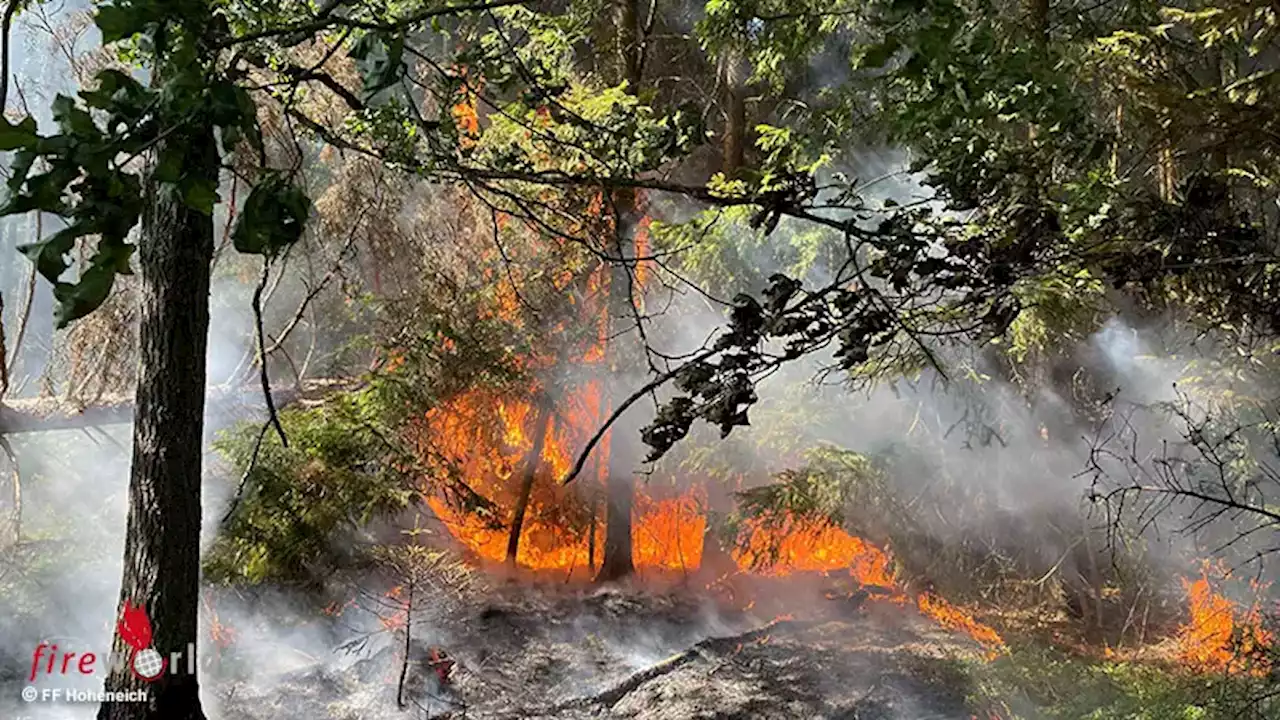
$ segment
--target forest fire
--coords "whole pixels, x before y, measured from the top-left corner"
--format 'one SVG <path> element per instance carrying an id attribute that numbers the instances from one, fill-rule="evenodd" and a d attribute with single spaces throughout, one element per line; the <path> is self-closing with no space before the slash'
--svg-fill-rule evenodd
<path id="1" fill-rule="evenodd" d="M 588 385 L 564 403 L 566 413 L 537 408 L 528 402 L 505 400 L 478 393 L 463 396 L 426 419 L 437 446 L 459 462 L 469 486 L 497 506 L 493 514 L 466 512 L 434 493 L 426 500 L 449 532 L 479 563 L 509 563 L 510 517 L 519 500 L 522 481 L 532 479 L 515 564 L 530 571 L 563 573 L 586 578 L 598 567 L 604 532 L 598 499 L 603 495 L 603 470 L 577 488 L 556 483 L 571 464 L 571 452 L 598 422 L 600 407 L 598 386 Z M 884 588 L 886 600 L 901 605 L 910 604 L 945 627 L 965 633 L 992 649 L 1004 645 L 998 633 L 933 593 L 912 598 L 897 586 L 889 553 L 835 525 L 787 518 L 771 524 L 748 520 L 741 534 L 746 540 L 730 551 L 738 573 L 764 577 L 784 577 L 796 574 L 847 574 L 861 585 Z M 681 492 L 638 491 L 633 512 L 633 561 L 639 572 L 656 571 L 690 574 L 701 568 L 706 538 L 705 491 L 697 486 Z M 540 449 L 536 463 L 530 466 L 534 448 Z"/>
<path id="2" fill-rule="evenodd" d="M 1264 674 L 1269 671 L 1269 662 L 1259 654 L 1274 644 L 1274 636 L 1262 626 L 1260 609 L 1256 604 L 1246 610 L 1219 592 L 1210 577 L 1224 581 L 1230 578 L 1230 573 L 1221 567 L 1205 563 L 1199 579 L 1184 579 L 1183 584 L 1188 600 L 1190 620 L 1179 630 L 1178 641 L 1179 658 L 1184 662 L 1198 669 L 1214 672 Z"/>
<path id="3" fill-rule="evenodd" d="M 602 568 L 611 432 L 603 435 L 579 480 L 568 487 L 561 483 L 579 451 L 610 412 L 603 365 L 609 356 L 611 276 L 602 265 L 580 274 L 566 272 L 552 283 L 574 308 L 573 317 L 599 318 L 585 337 L 565 347 L 533 349 L 519 360 L 540 379 L 513 394 L 473 389 L 426 413 L 417 433 L 419 453 L 444 456 L 463 482 L 465 490 L 424 489 L 424 498 L 446 529 L 475 562 L 586 579 Z M 707 531 L 708 488 L 700 478 L 680 478 L 675 488 L 656 482 L 638 485 L 632 506 L 631 560 L 639 574 L 676 574 L 687 578 L 703 568 L 704 555 L 711 546 L 718 557 L 712 589 L 736 574 L 772 579 L 804 574 L 826 577 L 823 583 L 849 576 L 861 587 L 881 587 L 881 597 L 901 606 L 911 604 L 946 627 L 963 631 L 988 646 L 1002 646 L 999 635 L 935 595 L 908 596 L 897 584 L 888 552 L 832 524 L 791 517 L 745 520 L 727 553 Z M 529 329 L 513 285 L 499 281 L 493 316 L 518 328 Z M 650 256 L 650 225 L 644 193 L 635 194 L 633 208 L 642 216 L 634 233 L 634 257 Z M 588 215 L 601 223 L 601 235 L 612 236 L 613 222 L 606 197 L 599 192 L 588 200 Z M 652 273 L 648 260 L 635 262 L 630 300 L 642 307 L 645 283 Z M 555 368 L 571 364 L 584 370 L 576 384 L 551 381 Z M 731 591 L 738 606 L 753 607 L 756 599 Z M 567 317 L 553 328 L 557 335 L 566 329 Z"/>

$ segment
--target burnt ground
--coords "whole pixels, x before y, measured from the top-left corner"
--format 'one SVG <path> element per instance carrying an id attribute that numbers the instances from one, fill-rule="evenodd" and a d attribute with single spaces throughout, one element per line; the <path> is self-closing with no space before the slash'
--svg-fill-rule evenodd
<path id="1" fill-rule="evenodd" d="M 968 720 L 973 714 L 964 701 L 971 688 L 958 660 L 980 654 L 982 649 L 967 638 L 954 635 L 910 609 L 880 599 L 809 602 L 800 617 L 776 619 L 770 614 L 722 610 L 709 600 L 681 592 L 658 594 L 626 590 L 553 590 L 514 586 L 486 594 L 486 600 L 418 632 L 425 637 L 411 647 L 404 709 L 396 701 L 401 652 L 388 640 L 380 651 L 345 664 L 319 663 L 286 673 L 270 683 L 225 683 L 205 691 L 212 717 L 227 720 L 377 720 L 383 718 L 470 718 L 478 720 L 621 718 L 648 720 L 787 718 L 846 720 Z M 440 643 L 457 662 L 448 686 L 441 686 L 427 664 L 428 642 Z"/>

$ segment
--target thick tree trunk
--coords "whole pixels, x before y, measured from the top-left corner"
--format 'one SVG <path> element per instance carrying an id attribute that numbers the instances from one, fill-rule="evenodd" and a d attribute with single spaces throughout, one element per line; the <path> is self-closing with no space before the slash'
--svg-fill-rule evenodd
<path id="1" fill-rule="evenodd" d="M 520 538 L 537 471 L 540 465 L 546 436 L 551 430 L 552 413 L 549 399 L 544 398 L 539 401 L 537 416 L 533 425 L 534 436 L 531 448 L 527 455 L 519 494 L 511 523 L 506 556 L 506 564 L 515 568 L 517 562 Z"/>
<path id="2" fill-rule="evenodd" d="M 175 195 L 152 185 L 147 189 L 150 203 L 144 215 L 140 242 L 141 290 L 140 354 L 123 578 L 119 603 L 144 607 L 153 628 L 152 646 L 170 665 L 155 683 L 145 683 L 126 670 L 112 673 L 105 682 L 108 691 L 146 689 L 147 703 L 103 703 L 97 720 L 204 720 L 195 674 L 200 572 L 201 475 L 211 260 L 214 246 L 212 219 L 187 207 Z M 173 141 L 189 143 L 184 171 L 210 177 L 218 176 L 217 146 L 210 128 Z M 114 651 L 132 652 L 117 635 Z"/>

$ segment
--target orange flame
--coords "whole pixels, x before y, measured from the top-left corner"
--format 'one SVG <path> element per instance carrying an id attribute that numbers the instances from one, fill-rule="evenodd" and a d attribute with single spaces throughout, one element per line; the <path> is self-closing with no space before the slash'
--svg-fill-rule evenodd
<path id="1" fill-rule="evenodd" d="M 1182 581 L 1189 603 L 1189 621 L 1180 628 L 1178 636 L 1179 655 L 1182 661 L 1198 669 L 1215 672 L 1265 674 L 1269 668 L 1265 659 L 1256 657 L 1258 653 L 1272 646 L 1274 638 L 1261 624 L 1260 609 L 1256 603 L 1247 611 L 1214 589 L 1211 574 L 1227 581 L 1231 574 L 1221 566 L 1205 562 L 1200 579 Z"/>
<path id="2" fill-rule="evenodd" d="M 219 651 L 227 648 L 234 643 L 236 635 L 235 629 L 220 622 L 219 616 L 213 603 L 211 594 L 205 593 L 205 603 L 210 619 L 210 637 L 215 644 L 215 648 Z"/>
<path id="3" fill-rule="evenodd" d="M 475 147 L 479 133 L 479 118 L 477 109 L 479 94 L 483 83 L 478 79 L 469 79 L 466 67 L 456 68 L 456 72 L 463 82 L 463 86 L 459 91 L 460 98 L 451 108 L 451 112 L 460 135 L 459 142 L 460 146 L 465 149 Z"/>
<path id="4" fill-rule="evenodd" d="M 506 560 L 508 524 L 537 428 L 533 426 L 540 414 L 527 402 L 500 398 L 475 390 L 428 414 L 426 422 L 437 449 L 454 458 L 470 486 L 498 506 L 498 522 L 453 507 L 441 497 L 430 495 L 426 501 L 455 538 L 477 558 L 495 563 Z M 518 565 L 536 571 L 586 571 L 589 561 L 589 512 L 575 490 L 554 482 L 567 472 L 576 450 L 599 422 L 603 403 L 599 384 L 589 384 L 560 404 L 563 413 L 555 413 L 547 424 L 539 466 L 520 539 Z M 901 605 L 913 602 L 896 584 L 891 556 L 884 550 L 831 524 L 786 518 L 771 527 L 758 520 L 746 523 L 746 543 L 731 552 L 739 572 L 775 577 L 804 573 L 847 573 L 861 584 L 880 586 L 893 593 L 888 599 Z M 639 570 L 693 572 L 701 567 L 706 524 L 704 491 L 693 489 L 663 496 L 638 491 L 633 513 L 633 562 Z M 987 647 L 1003 646 L 999 633 L 935 594 L 923 594 L 913 600 L 920 612 L 948 628 L 965 632 Z M 603 545 L 603 527 L 594 522 L 597 549 Z"/>
<path id="5" fill-rule="evenodd" d="M 995 630 L 975 620 L 972 616 L 931 593 L 923 593 L 917 599 L 917 605 L 921 612 L 935 620 L 944 627 L 965 632 L 979 642 L 990 647 L 1003 647 L 1003 640 Z"/>

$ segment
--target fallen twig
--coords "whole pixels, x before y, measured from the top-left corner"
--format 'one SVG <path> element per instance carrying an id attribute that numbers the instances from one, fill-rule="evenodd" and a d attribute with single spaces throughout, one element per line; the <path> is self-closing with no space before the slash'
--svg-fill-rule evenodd
<path id="1" fill-rule="evenodd" d="M 647 682 L 669 673 L 696 659 L 729 651 L 741 645 L 766 636 L 783 626 L 796 626 L 795 620 L 775 619 L 762 627 L 732 636 L 707 638 L 684 651 L 635 673 L 618 683 L 594 695 L 572 699 L 552 707 L 552 712 L 595 705 L 604 705 L 611 708 L 623 698 Z"/>

